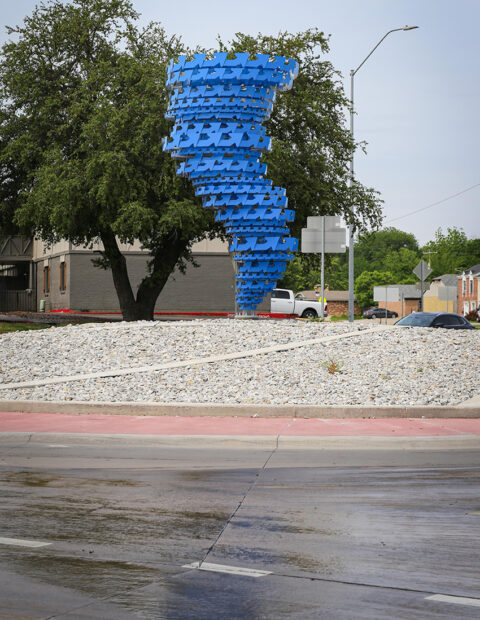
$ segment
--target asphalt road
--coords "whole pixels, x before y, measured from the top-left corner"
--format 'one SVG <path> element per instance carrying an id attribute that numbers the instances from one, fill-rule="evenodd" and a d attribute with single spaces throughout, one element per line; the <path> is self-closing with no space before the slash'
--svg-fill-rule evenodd
<path id="1" fill-rule="evenodd" d="M 0 436 L 0 619 L 155 619 L 159 618 L 232 619 L 324 618 L 329 619 L 443 619 L 480 617 L 480 450 L 394 449 L 388 438 L 376 449 L 204 448 L 159 445 L 153 439 L 63 435 L 59 437 Z M 202 571 L 187 566 L 202 561 Z"/>

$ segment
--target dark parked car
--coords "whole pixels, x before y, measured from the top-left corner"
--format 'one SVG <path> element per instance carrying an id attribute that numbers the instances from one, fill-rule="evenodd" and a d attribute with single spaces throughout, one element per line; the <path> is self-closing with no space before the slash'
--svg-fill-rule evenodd
<path id="1" fill-rule="evenodd" d="M 398 313 L 384 308 L 373 307 L 363 312 L 363 317 L 368 319 L 379 318 L 394 318 L 398 317 Z"/>
<path id="2" fill-rule="evenodd" d="M 395 325 L 407 326 L 426 327 L 453 329 L 475 329 L 473 325 L 466 319 L 462 316 L 458 314 L 442 312 L 416 312 L 404 317 L 395 323 Z"/>

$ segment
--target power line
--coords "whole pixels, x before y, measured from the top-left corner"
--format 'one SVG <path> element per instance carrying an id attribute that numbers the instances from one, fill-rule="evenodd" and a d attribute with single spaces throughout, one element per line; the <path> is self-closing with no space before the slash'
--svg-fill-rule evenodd
<path id="1" fill-rule="evenodd" d="M 479 186 L 480 186 L 480 182 L 476 184 L 461 191 L 457 193 L 447 197 L 441 200 L 406 214 L 397 217 L 392 219 L 388 220 L 384 223 L 387 224 L 412 215 L 428 209 L 443 203 L 451 199 L 461 195 Z"/>

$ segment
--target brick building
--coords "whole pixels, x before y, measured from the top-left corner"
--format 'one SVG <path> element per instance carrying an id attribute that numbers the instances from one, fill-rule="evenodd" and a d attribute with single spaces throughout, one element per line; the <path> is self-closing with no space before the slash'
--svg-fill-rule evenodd
<path id="1" fill-rule="evenodd" d="M 465 316 L 471 311 L 477 309 L 480 305 L 480 264 L 477 264 L 466 270 L 458 277 L 458 311 Z"/>
<path id="2" fill-rule="evenodd" d="M 379 306 L 397 313 L 399 318 L 420 310 L 421 300 L 421 296 L 420 287 L 414 284 L 410 285 L 401 284 L 397 285 L 377 286 L 373 289 L 377 292 L 375 298 Z M 385 299 L 392 299 L 392 297 L 399 300 L 385 302 Z"/>
<path id="3" fill-rule="evenodd" d="M 327 287 L 324 292 L 329 314 L 331 316 L 337 316 L 348 315 L 348 291 L 339 290 L 341 291 L 329 290 Z M 312 290 L 300 291 L 306 300 L 318 301 L 320 297 L 320 292 L 318 289 Z M 354 314 L 360 314 L 361 311 L 354 297 Z"/>

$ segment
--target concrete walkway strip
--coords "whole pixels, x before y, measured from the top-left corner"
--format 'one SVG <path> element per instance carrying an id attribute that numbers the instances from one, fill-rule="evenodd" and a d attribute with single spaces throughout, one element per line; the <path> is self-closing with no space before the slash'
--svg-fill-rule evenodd
<path id="1" fill-rule="evenodd" d="M 226 354 L 165 363 L 157 365 L 123 368 L 119 368 L 102 372 L 72 375 L 48 378 L 24 382 L 0 384 L 0 390 L 34 387 L 93 379 L 164 370 L 218 362 L 222 361 L 233 360 L 271 353 L 282 352 L 301 347 L 322 344 L 342 339 L 365 335 L 392 329 L 392 326 L 382 325 L 370 329 L 362 330 L 320 338 L 298 341 L 256 349 L 242 351 Z"/>
<path id="2" fill-rule="evenodd" d="M 476 607 L 480 607 L 480 599 L 476 598 L 463 597 L 437 594 L 426 597 L 426 600 L 429 600 L 454 604 L 464 605 Z"/>
<path id="3" fill-rule="evenodd" d="M 184 568 L 196 569 L 205 571 L 231 574 L 241 576 L 255 577 L 256 578 L 265 576 L 271 574 L 271 571 L 266 571 L 246 568 L 202 562 L 193 562 L 193 563 L 181 566 Z"/>
<path id="4" fill-rule="evenodd" d="M 480 394 L 477 395 L 465 401 L 458 405 L 459 407 L 464 408 L 478 408 L 480 411 Z"/>
<path id="5" fill-rule="evenodd" d="M 52 543 L 41 542 L 28 540 L 8 538 L 0 538 L 0 544 L 7 545 L 27 547 L 34 548 L 42 547 L 50 545 Z"/>

